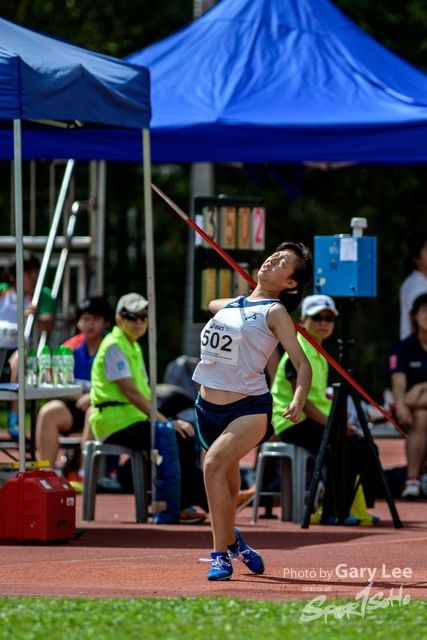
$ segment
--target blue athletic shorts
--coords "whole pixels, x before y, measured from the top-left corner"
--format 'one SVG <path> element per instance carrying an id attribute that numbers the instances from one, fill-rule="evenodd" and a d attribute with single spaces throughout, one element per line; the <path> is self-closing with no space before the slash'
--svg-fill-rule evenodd
<path id="1" fill-rule="evenodd" d="M 274 432 L 271 422 L 272 414 L 272 397 L 269 391 L 263 395 L 251 396 L 229 404 L 223 405 L 214 404 L 203 399 L 199 393 L 195 403 L 196 415 L 196 425 L 199 438 L 203 447 L 207 450 L 213 443 L 223 432 L 232 421 L 240 417 L 247 415 L 266 414 L 268 423 L 266 434 L 257 446 L 270 439 Z"/>

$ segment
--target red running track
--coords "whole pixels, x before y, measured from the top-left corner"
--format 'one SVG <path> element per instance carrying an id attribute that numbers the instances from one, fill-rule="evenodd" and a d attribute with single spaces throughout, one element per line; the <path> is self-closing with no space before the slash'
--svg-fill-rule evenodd
<path id="1" fill-rule="evenodd" d="M 136 524 L 133 495 L 97 495 L 95 520 L 89 524 L 80 523 L 81 497 L 77 501 L 77 525 L 86 528 L 84 536 L 65 545 L 49 546 L 6 544 L 0 546 L 0 596 L 117 597 L 169 597 L 217 595 L 262 600 L 302 599 L 309 600 L 319 595 L 354 598 L 369 582 L 368 569 L 373 577 L 372 594 L 382 590 L 385 597 L 393 587 L 395 594 L 401 585 L 403 594 L 426 600 L 427 590 L 426 563 L 427 553 L 426 501 L 409 502 L 395 501 L 404 528 L 394 530 L 387 504 L 379 499 L 372 512 L 381 517 L 380 523 L 374 527 L 340 527 L 313 525 L 307 530 L 288 522 L 278 520 L 259 520 L 256 525 L 251 525 L 251 508 L 246 508 L 237 516 L 237 523 L 248 543 L 263 553 L 267 571 L 261 576 L 252 575 L 241 563 L 236 565 L 230 582 L 210 583 L 205 579 L 209 564 L 198 562 L 201 557 L 208 558 L 211 548 L 210 524 L 161 526 Z M 397 440 L 395 445 L 387 444 L 389 451 L 380 453 L 383 463 L 395 463 L 403 453 L 402 442 Z"/>

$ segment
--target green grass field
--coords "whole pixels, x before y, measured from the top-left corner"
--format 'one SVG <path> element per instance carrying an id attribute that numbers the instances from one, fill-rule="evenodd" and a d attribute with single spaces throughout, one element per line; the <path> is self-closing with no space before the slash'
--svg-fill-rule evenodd
<path id="1" fill-rule="evenodd" d="M 154 599 L 110 599 L 2 598 L 0 602 L 0 640 L 61 640 L 72 637 L 78 640 L 115 640 L 119 639 L 134 640 L 166 639 L 171 640 L 282 640 L 326 640 L 360 638 L 368 640 L 421 639 L 427 637 L 427 603 L 413 599 L 403 606 L 390 605 L 374 610 L 364 612 L 364 616 L 346 618 L 345 611 L 355 607 L 355 600 L 327 600 L 322 606 L 324 612 L 328 606 L 327 622 L 322 617 L 310 622 L 301 621 L 301 616 L 308 601 L 277 602 L 265 601 L 243 601 L 235 599 L 210 598 Z"/>

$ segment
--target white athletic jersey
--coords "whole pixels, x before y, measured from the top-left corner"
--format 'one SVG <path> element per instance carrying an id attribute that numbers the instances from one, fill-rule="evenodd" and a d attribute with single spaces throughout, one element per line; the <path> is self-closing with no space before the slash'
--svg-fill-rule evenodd
<path id="1" fill-rule="evenodd" d="M 410 321 L 410 312 L 416 298 L 423 294 L 427 294 L 427 279 L 419 270 L 414 270 L 404 281 L 400 289 L 400 339 L 403 340 L 407 338 L 413 332 Z"/>
<path id="2" fill-rule="evenodd" d="M 3 292 L 0 298 L 0 348 L 15 349 L 17 348 L 18 331 L 17 324 L 17 295 L 14 287 L 10 287 Z M 30 296 L 24 296 L 24 309 L 30 304 Z"/>
<path id="3" fill-rule="evenodd" d="M 278 340 L 267 325 L 267 314 L 273 304 L 281 304 L 280 300 L 271 300 L 251 301 L 242 296 L 219 311 L 205 326 L 201 333 L 201 361 L 194 371 L 193 380 L 210 388 L 235 392 L 248 395 L 262 395 L 268 391 L 264 370 L 270 356 L 278 344 Z"/>

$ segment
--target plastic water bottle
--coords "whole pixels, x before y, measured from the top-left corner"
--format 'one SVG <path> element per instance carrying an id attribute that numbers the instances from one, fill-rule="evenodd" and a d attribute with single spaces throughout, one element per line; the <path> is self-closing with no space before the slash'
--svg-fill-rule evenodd
<path id="1" fill-rule="evenodd" d="M 71 347 L 63 346 L 62 348 L 63 370 L 63 384 L 74 384 L 74 356 L 73 351 Z"/>
<path id="2" fill-rule="evenodd" d="M 46 344 L 42 350 L 38 358 L 38 367 L 39 371 L 38 374 L 38 378 L 39 386 L 49 384 L 51 384 L 51 354 L 48 346 Z"/>
<path id="3" fill-rule="evenodd" d="M 26 385 L 32 387 L 37 386 L 37 372 L 38 368 L 37 355 L 35 350 L 32 346 L 28 352 L 26 359 Z"/>
<path id="4" fill-rule="evenodd" d="M 52 376 L 54 385 L 63 385 L 63 355 L 61 346 L 55 346 L 52 356 Z"/>

